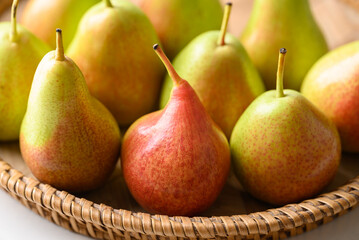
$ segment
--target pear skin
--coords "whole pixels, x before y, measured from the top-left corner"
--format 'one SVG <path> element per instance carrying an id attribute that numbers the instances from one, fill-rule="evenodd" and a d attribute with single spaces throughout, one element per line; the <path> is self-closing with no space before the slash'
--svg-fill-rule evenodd
<path id="1" fill-rule="evenodd" d="M 64 36 L 64 47 L 66 48 L 71 42 L 76 32 L 77 27 L 83 14 L 92 6 L 101 0 L 80 0 L 82 1 L 74 0 L 29 0 L 23 12 L 23 14 L 20 20 L 23 25 L 42 40 L 48 44 L 54 49 L 56 40 L 53 33 L 54 29 L 61 28 L 66 33 Z"/>
<path id="2" fill-rule="evenodd" d="M 212 118 L 224 132 L 229 140 L 233 128 L 238 119 L 245 109 L 254 99 L 266 90 L 258 72 L 249 58 L 245 50 L 237 38 L 226 32 L 230 12 L 231 4 L 230 3 L 225 6 L 225 13 L 221 31 L 211 31 L 201 34 L 190 42 L 178 55 L 173 61 L 173 65 L 179 74 L 191 84 L 203 104 L 205 108 Z M 173 84 L 169 75 L 167 73 L 163 86 L 160 101 L 160 107 L 164 109 L 170 96 Z"/>
<path id="3" fill-rule="evenodd" d="M 175 85 L 172 96 L 165 109 L 151 113 L 140 118 L 129 128 L 124 137 L 121 154 L 122 166 L 124 177 L 131 193 L 139 204 L 150 212 L 169 215 L 192 215 L 202 212 L 214 202 L 223 187 L 228 175 L 230 164 L 230 154 L 227 139 L 223 133 L 210 117 L 201 103 L 195 92 L 187 82 L 179 77 L 159 47 L 155 45 L 155 49 L 166 65 L 173 78 Z"/>
<path id="4" fill-rule="evenodd" d="M 302 94 L 307 98 L 329 118 L 334 122 L 337 127 L 340 134 L 343 150 L 349 152 L 359 152 L 359 69 L 359 40 L 340 47 L 330 52 L 324 56 L 313 66 L 304 80 L 301 89 Z"/>
<path id="5" fill-rule="evenodd" d="M 0 23 L 0 110 L 0 141 L 18 140 L 19 136 L 21 122 L 25 113 L 29 94 L 33 77 L 37 66 L 43 57 L 50 49 L 47 45 L 37 38 L 22 26 L 16 23 L 16 12 L 18 1 L 13 1 L 12 16 L 12 22 L 6 22 Z"/>
<path id="6" fill-rule="evenodd" d="M 206 31 L 218 29 L 220 28 L 223 11 L 219 1 L 217 0 L 170 0 L 172 1 L 164 0 L 142 0 L 138 4 L 150 19 L 155 28 L 161 42 L 169 58 L 172 59 L 194 38 L 198 35 Z"/>
<path id="7" fill-rule="evenodd" d="M 158 103 L 158 97 L 164 73 L 164 69 L 159 60 L 151 49 L 152 44 L 158 41 L 154 28 L 148 19 L 138 7 L 127 1 L 114 1 L 106 3 L 106 1 L 98 4 L 91 8 L 84 16 L 79 26 L 78 31 L 68 51 L 68 55 L 74 60 L 84 74 L 87 84 L 92 95 L 101 101 L 112 113 L 118 122 L 120 126 L 127 126 L 143 115 L 154 110 Z M 137 47 L 130 47 L 134 45 L 135 43 Z"/>
<path id="8" fill-rule="evenodd" d="M 241 36 L 240 39 L 254 64 L 259 71 L 267 89 L 275 89 L 276 64 L 277 64 L 276 54 L 278 49 L 285 46 L 288 51 L 286 70 L 284 78 L 284 85 L 290 89 L 299 90 L 302 82 L 305 76 L 313 64 L 323 55 L 328 51 L 328 47 L 324 38 L 311 13 L 308 0 L 255 0 L 252 12 L 250 19 Z"/>
<path id="9" fill-rule="evenodd" d="M 114 118 L 106 108 L 96 99 L 90 95 L 83 76 L 80 70 L 72 60 L 63 54 L 60 32 L 58 29 L 58 43 L 57 50 L 49 52 L 43 59 L 37 68 L 30 94 L 26 113 L 21 126 L 20 145 L 23 158 L 35 177 L 44 183 L 50 184 L 56 188 L 72 192 L 80 192 L 87 191 L 97 188 L 103 184 L 112 172 L 118 159 L 120 144 L 120 131 Z"/>
<path id="10" fill-rule="evenodd" d="M 277 89 L 265 92 L 251 103 L 239 119 L 233 131 L 230 142 L 232 156 L 233 168 L 241 183 L 249 193 L 261 200 L 276 205 L 282 205 L 297 202 L 312 197 L 320 192 L 334 177 L 340 163 L 341 153 L 341 146 L 338 132 L 333 122 L 297 91 L 291 90 L 283 90 L 283 71 L 278 78 Z M 283 69 L 284 62 L 282 58 L 278 73 Z"/>

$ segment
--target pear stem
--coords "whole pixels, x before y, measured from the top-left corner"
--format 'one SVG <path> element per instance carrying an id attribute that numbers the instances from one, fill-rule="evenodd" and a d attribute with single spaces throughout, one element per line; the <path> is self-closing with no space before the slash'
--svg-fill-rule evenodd
<path id="1" fill-rule="evenodd" d="M 18 4 L 18 0 L 14 0 L 12 5 L 11 14 L 11 28 L 10 39 L 13 43 L 14 42 L 16 41 L 18 37 L 17 28 L 16 16 Z"/>
<path id="2" fill-rule="evenodd" d="M 113 7 L 113 6 L 110 0 L 104 0 L 105 3 L 107 7 Z"/>
<path id="3" fill-rule="evenodd" d="M 62 30 L 60 29 L 56 29 L 56 52 L 55 59 L 58 61 L 64 61 L 65 58 L 64 53 L 63 43 L 62 36 Z"/>
<path id="4" fill-rule="evenodd" d="M 224 14 L 222 22 L 221 30 L 219 35 L 218 44 L 218 45 L 222 46 L 225 45 L 225 38 L 227 31 L 228 24 L 231 11 L 232 5 L 232 3 L 231 2 L 227 2 L 225 7 Z"/>
<path id="5" fill-rule="evenodd" d="M 277 76 L 276 83 L 276 96 L 277 98 L 284 97 L 283 84 L 284 65 L 285 61 L 285 56 L 287 52 L 288 51 L 284 48 L 281 48 L 280 50 L 278 62 Z"/>
<path id="6" fill-rule="evenodd" d="M 173 66 L 165 54 L 162 50 L 160 46 L 157 44 L 156 43 L 153 47 L 155 51 L 165 66 L 167 70 L 175 85 L 178 86 L 183 80 L 177 73 L 174 68 Z"/>

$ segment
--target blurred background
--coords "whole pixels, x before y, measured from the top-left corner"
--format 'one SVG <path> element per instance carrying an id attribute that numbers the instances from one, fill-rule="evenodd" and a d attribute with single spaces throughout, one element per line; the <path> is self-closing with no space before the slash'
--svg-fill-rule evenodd
<path id="1" fill-rule="evenodd" d="M 310 0 L 311 8 L 313 13 L 325 36 L 330 47 L 330 48 L 334 48 L 348 42 L 359 40 L 359 0 Z M 232 0 L 233 4 L 233 8 L 229 26 L 230 32 L 237 36 L 239 36 L 248 20 L 250 15 L 253 3 L 253 0 Z M 9 10 L 12 0 L 0 0 L 0 21 L 8 21 L 10 14 Z M 27 0 L 20 0 L 19 9 L 19 19 L 21 19 L 21 14 L 22 10 L 26 4 Z M 139 2 L 142 0 L 131 0 L 134 2 Z M 228 0 L 220 0 L 224 4 Z"/>

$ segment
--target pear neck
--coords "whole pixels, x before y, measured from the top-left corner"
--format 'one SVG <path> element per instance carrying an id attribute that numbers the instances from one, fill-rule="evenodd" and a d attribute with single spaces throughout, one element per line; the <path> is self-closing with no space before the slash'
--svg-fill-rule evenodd
<path id="1" fill-rule="evenodd" d="M 12 42 L 16 42 L 18 38 L 17 25 L 16 17 L 18 5 L 18 0 L 14 0 L 12 5 L 11 14 L 11 26 L 10 39 Z"/>

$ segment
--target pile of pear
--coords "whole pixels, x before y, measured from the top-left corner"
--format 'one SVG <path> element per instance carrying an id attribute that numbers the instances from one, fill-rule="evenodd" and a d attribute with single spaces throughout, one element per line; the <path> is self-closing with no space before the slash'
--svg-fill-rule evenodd
<path id="1" fill-rule="evenodd" d="M 274 205 L 293 203 L 315 196 L 333 179 L 340 163 L 342 149 L 351 152 L 359 152 L 359 44 L 355 42 L 324 55 L 328 50 L 325 40 L 311 13 L 307 0 L 256 0 L 251 18 L 240 39 L 227 32 L 232 4 L 228 2 L 223 10 L 218 0 L 137 0 L 139 7 L 130 2 L 121 0 L 86 1 L 64 0 L 29 0 L 22 21 L 26 28 L 16 22 L 17 0 L 13 0 L 11 21 L 0 25 L 0 141 L 19 140 L 23 159 L 37 179 L 56 188 L 74 193 L 94 190 L 105 184 L 120 160 L 123 176 L 134 199 L 149 213 L 193 216 L 206 210 L 215 202 L 227 180 L 231 167 L 244 189 L 256 198 Z"/>

